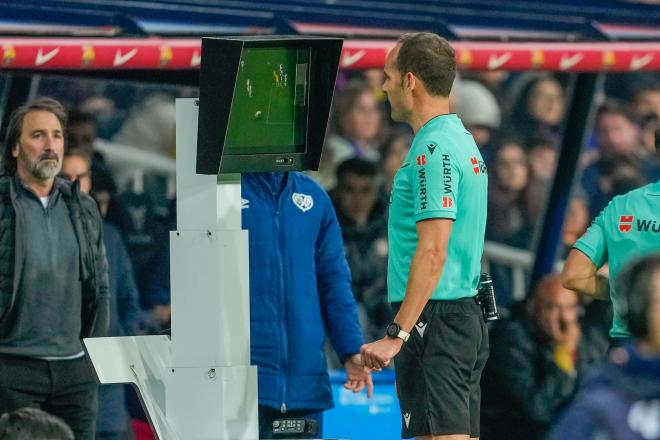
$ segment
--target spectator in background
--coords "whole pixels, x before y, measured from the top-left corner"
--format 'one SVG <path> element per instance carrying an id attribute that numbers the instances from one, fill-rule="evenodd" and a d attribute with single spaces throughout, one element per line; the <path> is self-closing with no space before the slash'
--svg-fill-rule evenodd
<path id="1" fill-rule="evenodd" d="M 562 416 L 549 436 L 549 440 L 595 440 L 599 439 L 618 440 L 656 440 L 660 439 L 660 363 L 660 254 L 656 253 L 644 257 L 627 266 L 622 272 L 617 283 L 617 289 L 627 305 L 623 316 L 632 335 L 631 342 L 622 347 L 614 348 L 609 355 L 609 362 L 591 374 L 585 381 L 573 404 Z"/>
<path id="2" fill-rule="evenodd" d="M 82 150 L 87 157 L 94 157 L 95 154 L 102 158 L 99 153 L 94 150 L 93 144 L 97 137 L 95 123 L 92 115 L 74 110 L 69 113 L 69 117 L 67 127 L 67 148 L 78 149 Z"/>
<path id="3" fill-rule="evenodd" d="M 599 108 L 596 118 L 596 135 L 598 147 L 599 158 L 584 170 L 582 178 L 582 185 L 589 197 L 590 202 L 590 212 L 592 216 L 596 216 L 616 193 L 615 187 L 619 182 L 621 187 L 627 181 L 631 181 L 638 186 L 660 179 L 660 166 L 658 166 L 657 158 L 648 153 L 641 145 L 640 129 L 633 115 L 628 108 L 618 103 L 610 101 Z"/>
<path id="4" fill-rule="evenodd" d="M 346 256 L 351 274 L 353 292 L 362 313 L 362 325 L 367 340 L 374 340 L 380 337 L 382 331 L 391 321 L 391 309 L 387 300 L 387 287 L 386 283 L 388 247 L 387 240 L 387 199 L 379 190 L 380 175 L 374 163 L 358 158 L 354 158 L 341 163 L 337 170 L 337 186 L 333 191 L 333 200 L 341 228 Z"/>
<path id="5" fill-rule="evenodd" d="M 509 119 L 504 126 L 504 132 L 525 142 L 530 138 L 541 137 L 552 139 L 556 144 L 559 140 L 559 129 L 563 119 L 566 107 L 564 93 L 561 85 L 555 78 L 548 74 L 536 75 L 530 76 L 523 76 L 519 79 L 521 83 L 519 92 L 514 96 L 513 105 L 508 109 Z"/>
<path id="6" fill-rule="evenodd" d="M 577 388 L 578 383 L 588 366 L 602 357 L 607 345 L 603 338 L 595 334 L 585 334 L 578 321 L 578 296 L 573 292 L 564 288 L 558 275 L 548 275 L 539 282 L 527 304 L 525 317 L 498 323 L 491 333 L 490 358 L 487 363 L 482 381 L 484 398 L 483 411 L 483 438 L 490 440 L 529 440 L 542 439 L 556 414 L 570 400 Z"/>
<path id="7" fill-rule="evenodd" d="M 554 176 L 557 157 L 558 146 L 549 139 L 545 138 L 533 138 L 528 141 L 526 145 L 528 152 L 530 171 L 533 178 L 538 180 L 547 186 Z"/>
<path id="8" fill-rule="evenodd" d="M 622 157 L 613 157 L 607 158 L 601 161 L 601 173 L 598 180 L 598 187 L 602 195 L 608 201 L 615 196 L 623 194 L 644 185 L 647 181 L 640 173 L 638 163 L 630 158 L 624 156 Z"/>
<path id="9" fill-rule="evenodd" d="M 641 154 L 640 150 L 639 127 L 635 118 L 629 109 L 622 104 L 614 101 L 609 101 L 602 105 L 597 111 L 595 128 L 598 146 L 601 155 L 608 157 L 618 156 L 635 157 Z"/>
<path id="10" fill-rule="evenodd" d="M 487 88 L 477 81 L 465 80 L 460 80 L 455 83 L 452 92 L 454 95 L 454 110 L 464 123 L 465 127 L 472 135 L 483 156 L 485 161 L 490 164 L 490 158 L 487 153 L 492 153 L 491 141 L 495 133 L 499 128 L 501 118 L 499 106 L 494 96 Z"/>
<path id="11" fill-rule="evenodd" d="M 544 208 L 551 188 L 552 180 L 555 174 L 557 158 L 557 147 L 550 139 L 542 138 L 535 138 L 528 141 L 529 180 L 525 195 L 531 226 L 532 228 Z"/>
<path id="12" fill-rule="evenodd" d="M 105 220 L 103 224 L 104 242 L 108 264 L 108 273 L 110 300 L 110 325 L 108 331 L 108 337 L 137 335 L 140 312 L 138 291 L 135 283 L 131 261 L 119 231 Z M 105 385 L 99 388 L 99 413 L 96 430 L 96 440 L 120 440 L 125 439 L 129 428 L 129 418 L 125 400 L 125 385 Z M 63 161 L 61 175 L 73 182 L 79 180 L 81 192 L 88 193 L 92 186 L 89 158 L 82 150 L 68 149 Z"/>
<path id="13" fill-rule="evenodd" d="M 100 173 L 92 182 L 92 186 L 90 193 L 97 202 L 99 209 L 104 220 L 111 223 L 121 230 L 118 224 L 123 213 L 116 199 L 117 195 L 117 189 L 111 176 L 106 173 Z"/>
<path id="14" fill-rule="evenodd" d="M 370 87 L 362 81 L 353 80 L 347 84 L 345 88 L 336 92 L 333 103 L 328 136 L 321 161 L 319 172 L 313 175 L 327 191 L 335 186 L 336 168 L 338 164 L 349 158 L 358 157 L 377 162 L 379 158 L 378 146 L 383 136 L 384 122 L 383 112 Z"/>
<path id="15" fill-rule="evenodd" d="M 529 170 L 528 157 L 522 145 L 516 141 L 506 139 L 496 151 L 494 159 L 489 169 L 491 180 L 489 185 L 488 212 L 486 227 L 486 239 L 527 250 L 532 236 L 533 226 L 530 216 L 526 192 L 529 182 Z M 513 273 L 510 266 L 493 263 L 490 268 L 494 284 L 497 288 L 497 301 L 504 314 L 508 313 L 508 308 L 513 305 Z"/>
<path id="16" fill-rule="evenodd" d="M 95 185 L 100 184 L 111 189 L 112 198 L 104 206 L 107 212 L 102 212 L 103 219 L 113 224 L 123 234 L 129 230 L 130 224 L 128 218 L 116 196 L 116 184 L 110 168 L 108 167 L 102 154 L 93 148 L 97 138 L 96 125 L 92 114 L 80 111 L 72 111 L 67 122 L 67 150 L 77 150 L 76 154 L 73 154 L 69 164 L 79 171 L 86 168 L 81 162 L 83 156 L 91 158 L 91 169 L 87 171 L 86 176 L 81 176 L 81 187 L 88 182 L 95 182 Z M 84 192 L 90 192 L 89 188 Z M 68 177 L 76 177 L 72 175 Z"/>
<path id="17" fill-rule="evenodd" d="M 78 182 L 81 192 L 89 194 L 92 184 L 90 173 L 90 160 L 85 151 L 79 149 L 67 148 L 64 154 L 61 170 L 59 176 L 71 182 Z"/>
<path id="18" fill-rule="evenodd" d="M 653 156 L 655 149 L 654 141 L 655 137 L 655 131 L 656 127 L 660 124 L 660 116 L 653 114 L 649 114 L 641 120 L 642 144 L 645 150 Z M 660 167 L 660 162 L 658 162 L 656 166 Z"/>
<path id="19" fill-rule="evenodd" d="M 412 140 L 412 136 L 408 131 L 398 130 L 393 130 L 380 147 L 380 162 L 379 166 L 383 176 L 382 186 L 385 194 L 390 194 L 392 190 L 392 186 L 395 175 L 402 165 L 407 155 L 411 145 Z"/>
<path id="20" fill-rule="evenodd" d="M 531 224 L 526 204 L 525 191 L 529 182 L 529 163 L 528 156 L 522 144 L 512 140 L 503 142 L 496 152 L 490 171 L 492 182 L 489 186 L 488 211 L 486 238 L 524 249 L 528 248 L 531 235 Z"/>
<path id="21" fill-rule="evenodd" d="M 135 94 L 133 89 L 129 83 L 124 83 L 116 89 L 117 83 L 106 84 L 104 93 L 96 93 L 88 97 L 80 104 L 79 109 L 82 113 L 93 115 L 97 134 L 101 139 L 110 139 L 117 131 L 126 115 L 126 111 L 117 107 L 115 100 L 119 98 L 120 103 L 127 100 L 121 98 L 122 95 L 130 95 L 130 99 L 134 99 Z M 127 94 L 127 87 L 130 91 Z"/>
<path id="22" fill-rule="evenodd" d="M 65 420 L 80 440 L 93 440 L 96 418 L 97 383 L 85 357 L 81 338 L 106 336 L 108 321 L 108 275 L 101 220 L 96 203 L 76 185 L 56 177 L 62 166 L 66 125 L 66 111 L 57 101 L 47 98 L 38 98 L 20 107 L 12 114 L 8 127 L 4 160 L 8 175 L 0 178 L 0 247 L 3 251 L 0 268 L 0 413 L 14 410 L 25 406 L 40 407 Z"/>
<path id="23" fill-rule="evenodd" d="M 371 90 L 376 100 L 379 104 L 385 105 L 387 100 L 386 96 L 382 89 L 382 85 L 384 80 L 383 72 L 381 68 L 372 68 L 361 71 L 365 81 Z"/>
<path id="24" fill-rule="evenodd" d="M 652 82 L 650 83 L 646 83 L 636 90 L 632 99 L 632 110 L 638 121 L 641 121 L 649 116 L 654 115 L 660 118 L 660 83 L 656 82 Z"/>
<path id="25" fill-rule="evenodd" d="M 111 171 L 106 163 L 103 155 L 95 149 L 94 144 L 97 138 L 96 124 L 94 118 L 91 114 L 80 111 L 70 111 L 67 126 L 67 148 L 78 149 L 82 151 L 86 156 L 91 158 L 92 164 L 90 172 L 92 177 L 96 174 L 101 172 L 105 172 L 111 175 Z"/>
<path id="26" fill-rule="evenodd" d="M 3 414 L 0 418 L 0 440 L 74 440 L 74 435 L 70 428 L 63 420 L 37 408 L 25 407 L 16 410 L 12 412 Z"/>

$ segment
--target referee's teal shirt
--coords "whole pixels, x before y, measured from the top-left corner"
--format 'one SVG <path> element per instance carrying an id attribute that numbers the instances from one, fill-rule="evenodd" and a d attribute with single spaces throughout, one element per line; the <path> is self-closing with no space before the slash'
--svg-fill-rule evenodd
<path id="1" fill-rule="evenodd" d="M 390 206 L 388 232 L 389 247 L 388 268 L 388 298 L 390 302 L 399 302 L 404 300 L 412 258 L 418 243 L 416 224 L 420 220 L 441 218 L 454 220 L 447 248 L 447 255 L 441 278 L 430 299 L 448 300 L 474 296 L 477 292 L 480 273 L 480 263 L 483 251 L 487 206 L 487 172 L 481 155 L 472 137 L 455 114 L 444 114 L 429 120 L 417 133 L 404 163 L 395 176 Z"/>
<path id="2" fill-rule="evenodd" d="M 623 304 L 615 289 L 617 274 L 626 263 L 637 257 L 654 252 L 660 252 L 660 181 L 658 181 L 614 198 L 610 202 L 593 222 L 585 234 L 575 243 L 574 248 L 584 253 L 594 264 L 598 268 L 609 262 L 610 298 L 613 305 L 613 325 L 609 333 L 612 338 L 626 338 L 631 336 L 628 328 L 622 318 Z"/>

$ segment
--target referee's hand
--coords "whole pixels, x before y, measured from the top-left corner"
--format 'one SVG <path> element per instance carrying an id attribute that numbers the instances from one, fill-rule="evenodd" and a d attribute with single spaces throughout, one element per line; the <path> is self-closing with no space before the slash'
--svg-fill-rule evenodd
<path id="1" fill-rule="evenodd" d="M 398 338 L 394 339 L 386 336 L 380 340 L 371 343 L 365 344 L 361 347 L 361 354 L 364 365 L 372 369 L 381 369 L 388 366 L 392 358 L 397 355 L 401 348 L 404 341 Z"/>

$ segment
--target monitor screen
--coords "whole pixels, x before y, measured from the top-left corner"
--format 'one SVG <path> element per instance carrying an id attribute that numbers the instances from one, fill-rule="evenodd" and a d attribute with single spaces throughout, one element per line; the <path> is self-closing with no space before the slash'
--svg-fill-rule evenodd
<path id="1" fill-rule="evenodd" d="M 308 95 L 308 82 L 310 55 L 310 48 L 262 47 L 244 48 L 240 57 L 225 140 L 225 151 L 229 154 L 282 153 L 304 153 L 307 127 Z"/>
<path id="2" fill-rule="evenodd" d="M 202 41 L 202 50 L 196 168 L 198 174 L 226 174 L 252 172 L 318 170 L 342 47 L 342 39 L 327 37 L 295 36 L 279 36 L 204 37 Z"/>

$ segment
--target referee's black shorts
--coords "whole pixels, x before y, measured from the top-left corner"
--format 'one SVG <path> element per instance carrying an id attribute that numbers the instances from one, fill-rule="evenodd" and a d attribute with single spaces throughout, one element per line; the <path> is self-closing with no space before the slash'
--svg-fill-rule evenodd
<path id="1" fill-rule="evenodd" d="M 489 354 L 488 333 L 480 307 L 471 297 L 457 300 L 431 300 L 424 309 L 409 339 L 395 358 L 396 381 L 402 416 L 402 438 L 435 435 L 467 434 L 471 437 L 480 437 L 480 377 Z M 401 303 L 393 303 L 394 314 L 398 312 Z"/>

